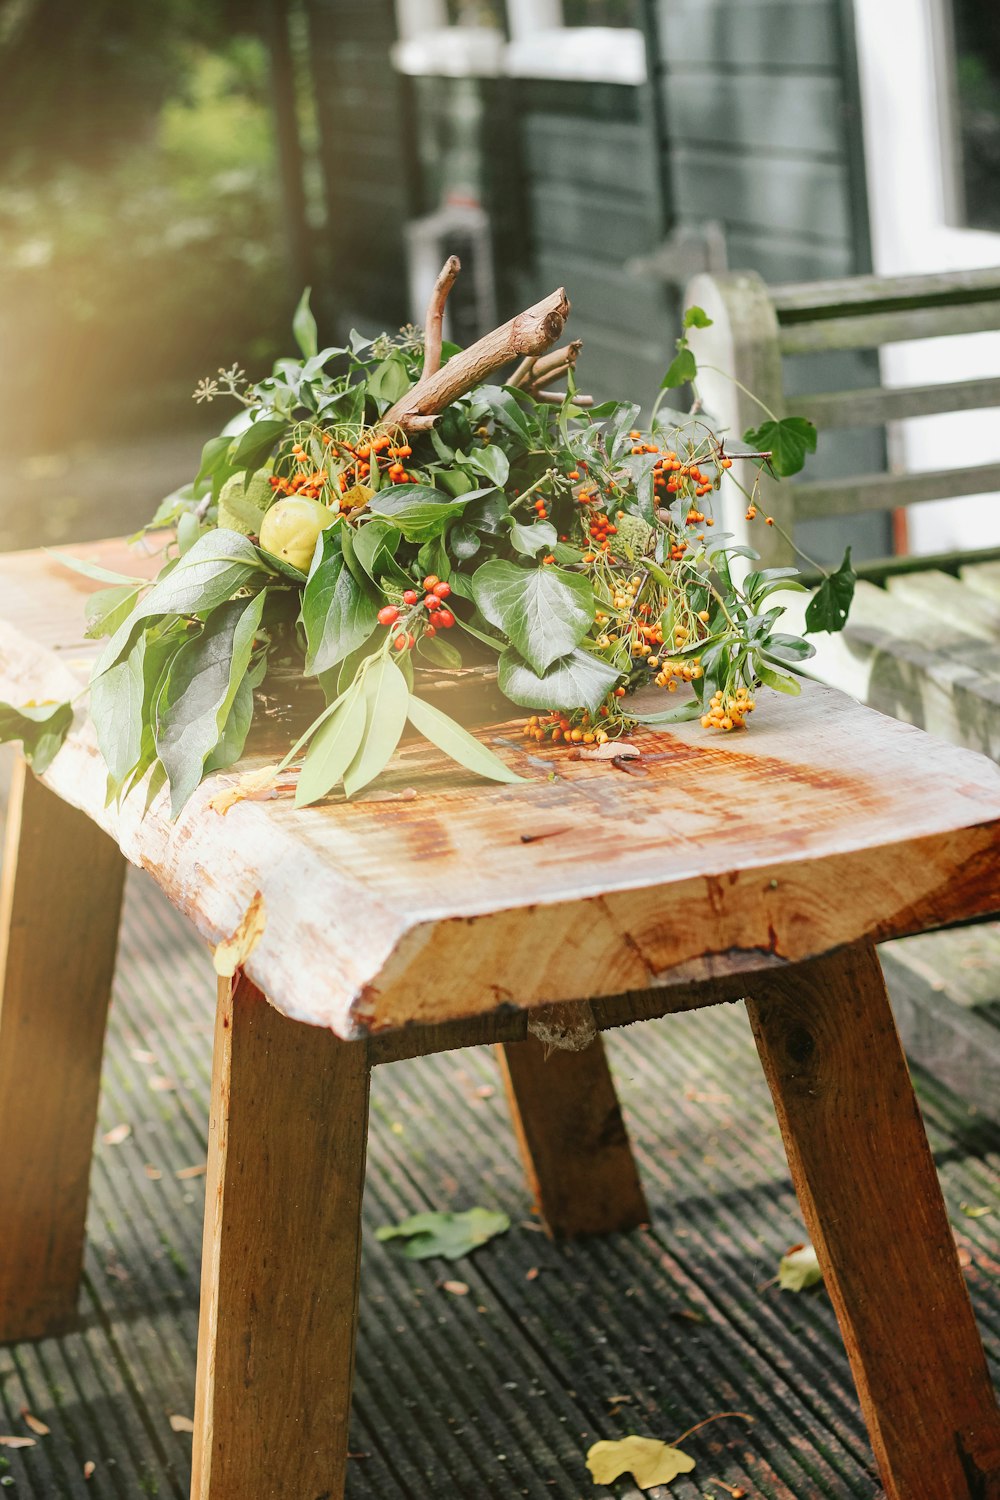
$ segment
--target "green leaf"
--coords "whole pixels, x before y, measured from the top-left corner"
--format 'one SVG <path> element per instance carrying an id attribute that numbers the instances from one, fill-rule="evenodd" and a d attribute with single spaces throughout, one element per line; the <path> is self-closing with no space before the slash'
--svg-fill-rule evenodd
<path id="1" fill-rule="evenodd" d="M 205 775 L 227 769 L 238 761 L 243 753 L 252 722 L 255 705 L 255 692 L 265 677 L 268 663 L 266 654 L 262 654 L 259 660 L 240 681 L 218 743 L 206 762 L 204 770 Z"/>
<path id="2" fill-rule="evenodd" d="M 258 418 L 240 438 L 231 461 L 233 470 L 247 469 L 251 474 L 261 468 L 270 456 L 275 445 L 288 429 L 289 423 L 285 418 L 275 417 Z"/>
<path id="3" fill-rule="evenodd" d="M 756 428 L 750 428 L 743 434 L 743 440 L 761 452 L 771 452 L 770 462 L 776 474 L 785 478 L 802 470 L 807 453 L 815 452 L 817 444 L 817 432 L 814 424 L 807 419 L 799 417 L 788 417 L 775 421 L 769 419 Z"/>
<path id="4" fill-rule="evenodd" d="M 405 678 L 396 663 L 389 657 L 380 657 L 366 671 L 362 682 L 366 715 L 363 738 L 359 750 L 344 774 L 345 794 L 349 797 L 361 789 L 381 773 L 396 749 L 406 721 L 409 693 Z"/>
<path id="5" fill-rule="evenodd" d="M 464 664 L 461 654 L 451 643 L 440 636 L 436 637 L 422 635 L 417 639 L 416 652 L 444 670 L 457 670 Z"/>
<path id="6" fill-rule="evenodd" d="M 117 629 L 94 669 L 92 681 L 110 668 L 130 649 L 136 633 L 144 621 L 168 614 L 192 615 L 210 612 L 264 572 L 264 566 L 257 550 L 247 537 L 227 529 L 216 529 L 203 535 L 169 573 L 162 577 Z"/>
<path id="7" fill-rule="evenodd" d="M 508 457 L 500 446 L 492 444 L 481 448 L 474 448 L 465 458 L 465 465 L 486 478 L 497 488 L 503 488 L 507 481 L 510 467 Z"/>
<path id="8" fill-rule="evenodd" d="M 437 708 L 414 696 L 410 696 L 407 712 L 411 722 L 418 731 L 456 762 L 479 775 L 504 783 L 517 783 L 524 779 L 512 770 L 497 756 L 466 730 Z"/>
<path id="9" fill-rule="evenodd" d="M 149 580 L 144 578 L 121 574 L 84 559 L 79 559 L 51 549 L 46 549 L 49 555 L 58 563 L 92 580 L 114 585 L 142 588 L 148 584 Z"/>
<path id="10" fill-rule="evenodd" d="M 823 1275 L 814 1246 L 808 1243 L 792 1247 L 781 1259 L 779 1266 L 779 1285 L 782 1290 L 798 1292 L 823 1282 Z"/>
<path id="11" fill-rule="evenodd" d="M 534 558 L 541 552 L 551 553 L 558 543 L 558 535 L 556 529 L 551 523 L 543 521 L 528 525 L 515 521 L 511 529 L 510 538 L 513 548 L 523 555 Z"/>
<path id="12" fill-rule="evenodd" d="M 761 643 L 761 648 L 769 659 L 775 657 L 779 663 L 786 662 L 790 663 L 808 660 L 815 655 L 815 647 L 800 637 L 780 633 L 768 635 Z"/>
<path id="13" fill-rule="evenodd" d="M 366 383 L 368 392 L 378 403 L 380 410 L 384 410 L 399 400 L 410 389 L 412 382 L 402 355 L 397 351 L 382 361 L 368 378 Z"/>
<path id="14" fill-rule="evenodd" d="M 377 492 L 368 505 L 372 514 L 386 517 L 403 535 L 408 541 L 422 543 L 439 534 L 451 518 L 461 516 L 468 500 L 485 492 L 474 491 L 458 500 L 448 500 L 437 490 L 429 486 L 414 484 L 401 484 Z"/>
<path id="15" fill-rule="evenodd" d="M 234 440 L 227 432 L 216 437 L 209 439 L 203 446 L 200 466 L 193 483 L 196 489 L 206 479 L 213 479 L 213 497 L 217 497 L 218 491 L 225 478 L 234 470 L 229 455 Z"/>
<path id="16" fill-rule="evenodd" d="M 146 635 L 140 635 L 125 658 L 93 682 L 90 698 L 90 711 L 101 752 L 114 785 L 119 788 L 136 766 L 141 754 L 143 729 L 143 706 L 145 698 L 144 660 L 147 644 Z"/>
<path id="17" fill-rule="evenodd" d="M 448 550 L 457 561 L 463 561 L 471 559 L 481 549 L 482 543 L 475 530 L 464 522 L 460 522 L 451 526 L 447 532 L 446 543 Z"/>
<path id="18" fill-rule="evenodd" d="M 661 383 L 660 389 L 670 389 L 693 381 L 697 375 L 697 364 L 693 354 L 688 348 L 683 348 L 676 355 L 670 365 Z"/>
<path id="19" fill-rule="evenodd" d="M 373 519 L 358 527 L 353 534 L 353 552 L 367 575 L 375 582 L 381 573 L 394 565 L 394 555 L 401 540 L 401 532 L 388 521 Z"/>
<path id="20" fill-rule="evenodd" d="M 773 689 L 792 696 L 799 695 L 802 688 L 796 679 L 785 674 L 774 670 L 765 665 L 758 652 L 755 657 L 754 666 L 754 671 L 763 684 Z"/>
<path id="21" fill-rule="evenodd" d="M 407 1241 L 401 1252 L 409 1259 L 418 1260 L 439 1257 L 451 1260 L 463 1258 L 496 1236 L 506 1233 L 510 1227 L 510 1220 L 506 1214 L 477 1207 L 460 1213 L 429 1211 L 415 1215 L 394 1226 L 382 1226 L 376 1230 L 376 1239 L 380 1241 L 403 1239 Z"/>
<path id="22" fill-rule="evenodd" d="M 302 293 L 293 317 L 292 328 L 296 341 L 304 359 L 308 360 L 314 358 L 318 351 L 318 337 L 316 321 L 310 307 L 310 287 L 306 287 Z"/>
<path id="23" fill-rule="evenodd" d="M 826 578 L 810 600 L 805 613 L 805 629 L 810 632 L 837 632 L 843 629 L 852 603 L 857 576 L 851 562 L 851 548 L 847 547 L 840 567 Z"/>
<path id="24" fill-rule="evenodd" d="M 24 757 L 38 775 L 42 775 L 48 768 L 64 741 L 74 720 L 72 703 L 64 702 L 17 707 L 0 701 L 0 742 L 21 741 Z"/>
<path id="25" fill-rule="evenodd" d="M 563 710 L 586 709 L 592 714 L 596 713 L 610 690 L 619 680 L 621 673 L 601 659 L 579 648 L 554 662 L 544 674 L 536 673 L 512 648 L 502 652 L 498 665 L 498 684 L 502 692 L 516 705 L 539 710 Z"/>
<path id="26" fill-rule="evenodd" d="M 302 617 L 307 639 L 306 674 L 325 673 L 357 648 L 373 631 L 377 622 L 378 604 L 360 585 L 348 565 L 336 534 L 325 531 L 320 535 L 323 551 L 320 560 L 311 573 L 302 597 Z"/>
<path id="27" fill-rule="evenodd" d="M 347 691 L 343 700 L 312 738 L 297 786 L 295 802 L 296 808 L 308 806 L 326 796 L 341 779 L 357 753 L 366 729 L 366 702 L 361 681 Z"/>
<path id="28" fill-rule="evenodd" d="M 629 717 L 634 718 L 640 723 L 650 726 L 656 726 L 689 721 L 701 717 L 705 710 L 703 706 L 697 699 L 693 699 L 654 714 L 640 714 L 629 710 Z"/>
<path id="29" fill-rule="evenodd" d="M 138 599 L 140 587 L 123 584 L 97 591 L 88 597 L 83 608 L 88 624 L 86 635 L 88 639 L 97 639 L 112 635 L 131 613 Z"/>
<path id="30" fill-rule="evenodd" d="M 713 326 L 713 322 L 700 306 L 693 305 L 684 312 L 683 327 L 685 331 L 693 327 L 702 329 Z"/>
<path id="31" fill-rule="evenodd" d="M 538 674 L 542 672 L 556 659 L 564 656 L 583 639 L 594 620 L 595 602 L 592 587 L 588 579 L 552 566 L 524 569 L 509 561 L 497 559 L 483 565 L 472 577 L 473 598 L 484 619 L 502 630 L 516 650 Z"/>

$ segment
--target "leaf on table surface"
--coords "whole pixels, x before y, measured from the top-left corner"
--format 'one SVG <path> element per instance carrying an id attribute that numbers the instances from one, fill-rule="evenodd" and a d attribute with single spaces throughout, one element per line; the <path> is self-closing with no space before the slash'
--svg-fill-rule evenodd
<path id="1" fill-rule="evenodd" d="M 51 1430 L 45 1423 L 33 1415 L 27 1407 L 21 1407 L 20 1415 L 31 1432 L 37 1436 L 49 1436 Z"/>
<path id="2" fill-rule="evenodd" d="M 779 1266 L 779 1285 L 782 1290 L 799 1292 L 822 1282 L 823 1276 L 814 1247 L 809 1243 L 793 1245 L 781 1259 Z"/>
<path id="3" fill-rule="evenodd" d="M 131 1125 L 127 1123 L 120 1123 L 103 1135 L 102 1140 L 103 1144 L 110 1146 L 116 1146 L 122 1144 L 131 1135 Z"/>
<path id="4" fill-rule="evenodd" d="M 231 936 L 218 944 L 214 951 L 213 963 L 216 973 L 221 977 L 231 978 L 238 968 L 242 966 L 253 951 L 263 934 L 266 924 L 266 913 L 263 891 L 257 890 L 239 923 Z"/>
<path id="5" fill-rule="evenodd" d="M 383 770 L 396 749 L 405 726 L 409 694 L 408 683 L 393 659 L 384 657 L 379 659 L 365 672 L 362 689 L 365 707 L 365 726 L 358 751 L 344 773 L 344 793 L 349 797 L 371 782 Z"/>
<path id="6" fill-rule="evenodd" d="M 504 631 L 515 650 L 538 673 L 544 673 L 555 661 L 573 651 L 586 634 L 594 620 L 595 600 L 591 582 L 586 578 L 552 566 L 525 568 L 506 560 L 496 559 L 482 565 L 471 578 L 474 602 L 485 620 Z"/>
<path id="7" fill-rule="evenodd" d="M 695 1467 L 695 1460 L 681 1450 L 670 1446 L 659 1440 L 631 1435 L 622 1439 L 600 1441 L 589 1448 L 586 1463 L 595 1484 L 609 1485 L 624 1474 L 630 1473 L 639 1489 L 646 1490 L 658 1485 L 668 1485 L 678 1476 L 691 1472 Z"/>
<path id="8" fill-rule="evenodd" d="M 358 752 L 366 726 L 366 701 L 360 681 L 346 691 L 344 698 L 313 735 L 296 788 L 295 804 L 297 808 L 306 807 L 328 795 L 342 778 Z"/>
<path id="9" fill-rule="evenodd" d="M 66 738 L 73 721 L 73 708 L 70 702 L 59 702 L 18 706 L 0 702 L 0 744 L 11 741 L 21 741 L 24 757 L 38 775 L 42 775 L 48 768 Z"/>
<path id="10" fill-rule="evenodd" d="M 173 1414 L 169 1416 L 169 1423 L 172 1430 L 176 1433 L 193 1433 L 195 1429 L 193 1421 L 188 1417 L 178 1414 Z"/>
<path id="11" fill-rule="evenodd" d="M 407 709 L 408 717 L 416 729 L 453 760 L 467 769 L 485 777 L 505 783 L 517 783 L 525 780 L 470 733 L 438 708 L 411 694 Z"/>
<path id="12" fill-rule="evenodd" d="M 439 1257 L 451 1260 L 462 1258 L 510 1228 L 510 1220 L 506 1214 L 476 1207 L 460 1213 L 431 1211 L 415 1215 L 395 1226 L 383 1226 L 376 1231 L 376 1238 L 380 1241 L 403 1239 L 402 1254 L 411 1259 L 418 1260 Z"/>
<path id="13" fill-rule="evenodd" d="M 208 808 L 223 816 L 237 803 L 247 800 L 268 800 L 277 795 L 277 785 L 280 767 L 276 764 L 241 775 L 235 783 L 212 797 L 207 804 Z"/>
<path id="14" fill-rule="evenodd" d="M 582 747 L 577 752 L 580 759 L 603 761 L 613 760 L 617 758 L 626 759 L 641 759 L 641 749 L 627 741 L 609 740 L 602 744 L 592 747 Z"/>

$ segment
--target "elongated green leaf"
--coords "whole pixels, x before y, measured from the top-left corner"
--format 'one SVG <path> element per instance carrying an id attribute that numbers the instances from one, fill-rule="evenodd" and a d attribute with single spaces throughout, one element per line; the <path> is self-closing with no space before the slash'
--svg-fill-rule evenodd
<path id="1" fill-rule="evenodd" d="M 100 590 L 88 597 L 84 607 L 85 616 L 88 622 L 86 638 L 97 639 L 112 635 L 131 613 L 138 599 L 139 587 L 123 584 Z"/>
<path id="2" fill-rule="evenodd" d="M 584 708 L 592 714 L 596 713 L 610 690 L 618 681 L 621 674 L 601 659 L 579 648 L 554 662 L 543 675 L 536 672 L 511 649 L 502 652 L 498 666 L 498 683 L 501 690 L 514 704 L 538 710 L 559 709 L 565 711 Z"/>
<path id="3" fill-rule="evenodd" d="M 582 641 L 594 620 L 595 602 L 591 585 L 586 577 L 569 573 L 554 566 L 525 569 L 511 562 L 497 559 L 485 564 L 477 570 L 472 579 L 473 597 L 480 612 L 487 621 L 503 630 L 517 651 L 537 673 L 542 673 L 556 659 L 564 656 Z"/>
<path id="4" fill-rule="evenodd" d="M 450 642 L 440 636 L 433 638 L 426 635 L 418 637 L 416 649 L 417 653 L 441 668 L 448 670 L 455 670 L 461 668 L 463 661 L 461 654 Z"/>
<path id="5" fill-rule="evenodd" d="M 363 687 L 360 683 L 349 691 L 341 703 L 312 738 L 298 782 L 295 801 L 297 807 L 305 807 L 326 796 L 341 779 L 357 754 L 366 726 L 366 703 Z"/>
<path id="6" fill-rule="evenodd" d="M 366 672 L 362 683 L 366 717 L 363 738 L 358 751 L 344 775 L 345 792 L 348 797 L 361 789 L 381 773 L 397 747 L 406 721 L 409 693 L 406 680 L 396 663 L 389 657 L 378 658 Z"/>
<path id="7" fill-rule="evenodd" d="M 203 447 L 200 466 L 193 485 L 197 489 L 202 481 L 211 478 L 213 482 L 213 493 L 217 496 L 219 488 L 232 469 L 229 456 L 233 441 L 230 435 L 224 433 L 207 441 Z"/>
<path id="8" fill-rule="evenodd" d="M 375 580 L 389 567 L 393 566 L 394 554 L 402 539 L 401 532 L 387 520 L 374 519 L 357 528 L 353 535 L 353 554 L 371 579 Z"/>
<path id="9" fill-rule="evenodd" d="M 697 698 L 656 713 L 650 714 L 642 714 L 629 711 L 629 716 L 635 718 L 640 723 L 651 726 L 655 726 L 689 721 L 702 716 L 705 711 L 704 707 Z"/>
<path id="10" fill-rule="evenodd" d="M 503 761 L 460 725 L 431 704 L 411 695 L 407 711 L 410 720 L 416 729 L 452 759 L 475 773 L 500 782 L 515 783 L 524 779 L 508 767 Z"/>
<path id="11" fill-rule="evenodd" d="M 217 745 L 205 763 L 205 775 L 227 769 L 239 760 L 243 752 L 252 723 L 255 705 L 255 693 L 266 675 L 267 665 L 266 655 L 262 655 L 261 659 L 249 670 L 239 683 L 233 702 Z"/>
<path id="12" fill-rule="evenodd" d="M 90 697 L 90 710 L 100 749 L 115 787 L 119 788 L 137 765 L 142 746 L 144 690 L 144 660 L 147 643 L 144 635 L 140 635 L 125 658 L 93 682 Z"/>
<path id="13" fill-rule="evenodd" d="M 764 664 L 759 654 L 756 654 L 754 664 L 754 670 L 764 685 L 788 695 L 800 695 L 801 687 L 796 679 L 782 672 L 776 671 Z"/>
<path id="14" fill-rule="evenodd" d="M 400 531 L 407 540 L 419 543 L 427 541 L 441 532 L 449 520 L 462 515 L 466 504 L 474 497 L 481 495 L 484 491 L 471 491 L 459 499 L 451 500 L 429 485 L 402 484 L 381 490 L 369 501 L 369 509 L 373 514 L 385 517 Z"/>
<path id="15" fill-rule="evenodd" d="M 77 558 L 50 549 L 46 549 L 58 563 L 92 580 L 114 585 L 129 586 L 137 589 L 146 586 L 149 580 L 129 575 L 125 575 L 84 559 Z"/>
<path id="16" fill-rule="evenodd" d="M 292 328 L 296 341 L 304 359 L 309 360 L 315 357 L 318 351 L 318 335 L 316 322 L 310 307 L 310 296 L 311 288 L 307 286 L 302 293 L 293 317 Z"/>
<path id="17" fill-rule="evenodd" d="M 0 744 L 20 740 L 25 758 L 39 776 L 45 772 L 65 740 L 73 721 L 73 708 L 70 702 L 53 703 L 20 707 L 0 702 Z"/>
<path id="18" fill-rule="evenodd" d="M 126 776 L 113 788 L 120 799 L 128 796 L 149 770 L 158 763 L 155 739 L 156 711 L 173 660 L 189 638 L 184 622 L 172 621 L 165 628 L 155 623 L 140 637 L 145 647 L 142 656 L 142 701 L 139 715 L 140 733 L 138 757 Z M 104 715 L 100 692 L 91 691 L 91 710 L 100 743 L 102 735 L 113 736 L 116 732 L 113 725 L 101 726 Z M 115 707 L 113 699 L 105 699 L 106 711 L 114 715 Z M 118 668 L 105 675 L 111 679 Z M 99 690 L 103 677 L 93 686 Z M 159 767 L 163 779 L 166 773 Z"/>
<path id="19" fill-rule="evenodd" d="M 117 629 L 94 669 L 92 681 L 114 665 L 130 648 L 143 621 L 170 614 L 205 614 L 231 598 L 253 579 L 264 577 L 264 565 L 257 550 L 248 538 L 226 528 L 205 533 L 167 575 L 159 581 Z"/>
<path id="20" fill-rule="evenodd" d="M 288 429 L 289 423 L 285 418 L 264 417 L 256 420 L 248 430 L 240 437 L 231 461 L 233 470 L 246 469 L 252 473 L 260 468 L 270 456 L 275 445 Z"/>
<path id="21" fill-rule="evenodd" d="M 329 670 L 363 643 L 373 631 L 377 623 L 378 601 L 362 588 L 348 566 L 337 536 L 325 531 L 321 535 L 323 551 L 321 559 L 312 571 L 303 594 L 302 617 L 307 639 L 306 673 L 319 674 Z"/>

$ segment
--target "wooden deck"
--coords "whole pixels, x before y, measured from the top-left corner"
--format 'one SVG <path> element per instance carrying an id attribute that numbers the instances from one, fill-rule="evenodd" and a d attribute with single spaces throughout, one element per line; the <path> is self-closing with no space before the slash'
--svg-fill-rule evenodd
<path id="1" fill-rule="evenodd" d="M 635 1432 L 671 1439 L 713 1412 L 738 1408 L 756 1420 L 716 1422 L 686 1444 L 699 1467 L 668 1491 L 680 1500 L 727 1495 L 711 1478 L 768 1500 L 874 1497 L 880 1492 L 829 1301 L 822 1290 L 795 1297 L 769 1285 L 782 1251 L 803 1235 L 774 1116 L 741 1006 L 666 1018 L 609 1036 L 609 1049 L 650 1201 L 652 1223 L 634 1234 L 555 1248 L 532 1221 L 494 1058 L 485 1048 L 397 1064 L 375 1072 L 359 1356 L 348 1494 L 352 1500 L 435 1500 L 444 1495 L 579 1499 L 594 1492 L 583 1461 L 591 1442 Z M 130 878 L 96 1149 L 81 1328 L 66 1338 L 0 1349 L 0 1435 L 31 1436 L 23 1408 L 52 1429 L 29 1449 L 0 1448 L 0 1484 L 25 1500 L 117 1500 L 187 1496 L 191 1439 L 169 1420 L 192 1415 L 202 1206 L 206 1124 L 215 985 L 207 952 L 144 876 Z M 992 926 L 892 944 L 882 952 L 901 1015 L 916 1039 L 919 1089 L 956 1236 L 969 1258 L 966 1274 L 989 1355 L 1000 1361 L 1000 1124 L 987 1118 L 1000 1056 L 1000 936 Z M 375 1240 L 375 1228 L 421 1210 L 478 1205 L 504 1209 L 514 1222 L 510 1232 L 462 1262 L 409 1263 Z M 944 1072 L 981 1103 L 971 1110 L 932 1075 L 937 1053 Z M 132 1131 L 119 1145 L 101 1139 L 124 1124 Z M 993 1207 L 989 1216 L 968 1217 L 960 1205 Z M 621 1481 L 613 1493 L 638 1500 L 641 1492 Z M 445 1279 L 467 1284 L 467 1296 L 442 1289 Z"/>

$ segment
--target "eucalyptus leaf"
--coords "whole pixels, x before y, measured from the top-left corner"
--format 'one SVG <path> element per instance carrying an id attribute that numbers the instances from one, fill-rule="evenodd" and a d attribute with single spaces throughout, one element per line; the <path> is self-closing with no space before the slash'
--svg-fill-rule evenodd
<path id="1" fill-rule="evenodd" d="M 78 558 L 46 548 L 51 557 L 61 565 L 90 579 L 112 585 L 139 588 L 147 586 L 149 579 L 123 574 L 103 567 L 86 559 Z"/>
<path id="2" fill-rule="evenodd" d="M 377 622 L 378 602 L 361 586 L 349 567 L 337 536 L 325 530 L 321 535 L 322 555 L 312 571 L 303 593 L 302 618 L 307 640 L 306 673 L 317 674 L 328 671 L 362 644 L 373 631 Z"/>
<path id="3" fill-rule="evenodd" d="M 140 635 L 126 657 L 92 683 L 90 698 L 90 711 L 101 752 L 115 786 L 120 787 L 136 766 L 142 749 L 143 709 L 145 695 L 144 660 L 147 644 L 146 635 Z"/>
<path id="4" fill-rule="evenodd" d="M 122 584 L 97 591 L 86 599 L 84 610 L 88 624 L 86 635 L 90 640 L 111 636 L 131 613 L 138 599 L 140 586 Z"/>
<path id="5" fill-rule="evenodd" d="M 226 770 L 241 758 L 252 723 L 255 705 L 255 694 L 266 674 L 268 664 L 266 654 L 262 654 L 259 660 L 240 681 L 218 742 L 205 764 L 205 774 Z"/>
<path id="6" fill-rule="evenodd" d="M 503 761 L 460 725 L 433 705 L 411 695 L 408 706 L 408 717 L 416 729 L 453 760 L 475 773 L 500 782 L 515 783 L 524 779 L 508 767 Z"/>
<path id="7" fill-rule="evenodd" d="M 358 751 L 366 726 L 366 698 L 360 682 L 347 692 L 343 700 L 311 739 L 296 790 L 295 804 L 298 808 L 308 806 L 326 796 L 342 778 Z"/>
<path id="8" fill-rule="evenodd" d="M 648 726 L 655 726 L 685 722 L 701 717 L 704 712 L 704 707 L 696 698 L 652 714 L 643 714 L 629 710 L 629 716 L 638 722 Z"/>
<path id="9" fill-rule="evenodd" d="M 513 650 L 509 648 L 501 654 L 498 665 L 498 684 L 502 692 L 515 704 L 537 710 L 562 710 L 587 709 L 592 715 L 597 712 L 609 692 L 619 680 L 621 673 L 601 659 L 581 649 L 577 649 L 553 662 L 545 673 L 538 673 Z"/>
<path id="10" fill-rule="evenodd" d="M 318 337 L 316 321 L 310 307 L 310 287 L 306 287 L 302 293 L 292 321 L 292 330 L 304 359 L 309 360 L 318 354 Z"/>
<path id="11" fill-rule="evenodd" d="M 515 649 L 537 673 L 542 673 L 556 659 L 564 656 L 581 641 L 593 623 L 595 608 L 593 590 L 588 579 L 553 566 L 525 569 L 509 561 L 496 559 L 479 567 L 472 580 L 474 602 L 485 620 L 503 630 Z"/>
<path id="12" fill-rule="evenodd" d="M 380 657 L 364 672 L 363 691 L 365 710 L 365 726 L 360 748 L 344 774 L 344 793 L 349 797 L 360 790 L 382 772 L 397 747 L 406 721 L 409 693 L 406 680 L 396 663 L 389 657 Z"/>

